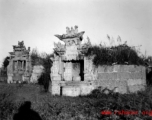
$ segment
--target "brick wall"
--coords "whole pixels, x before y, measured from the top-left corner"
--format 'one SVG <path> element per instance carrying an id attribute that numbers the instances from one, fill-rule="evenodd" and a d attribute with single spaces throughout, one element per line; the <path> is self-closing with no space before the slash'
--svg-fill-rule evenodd
<path id="1" fill-rule="evenodd" d="M 107 88 L 112 90 L 112 89 L 116 88 L 118 92 L 122 93 L 135 92 L 139 90 L 143 90 L 145 88 L 146 82 L 146 71 L 144 66 L 128 65 L 116 65 L 112 66 L 100 66 L 96 69 L 98 70 L 97 76 L 97 80 L 95 81 L 95 85 L 96 87 L 101 86 L 103 89 L 107 87 Z"/>

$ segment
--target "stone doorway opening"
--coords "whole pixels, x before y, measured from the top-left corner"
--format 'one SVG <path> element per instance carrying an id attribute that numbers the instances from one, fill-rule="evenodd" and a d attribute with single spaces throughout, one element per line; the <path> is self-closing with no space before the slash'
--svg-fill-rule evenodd
<path id="1" fill-rule="evenodd" d="M 69 61 L 65 61 L 64 64 L 64 75 L 63 80 L 68 81 L 84 81 L 84 60 L 73 60 Z"/>

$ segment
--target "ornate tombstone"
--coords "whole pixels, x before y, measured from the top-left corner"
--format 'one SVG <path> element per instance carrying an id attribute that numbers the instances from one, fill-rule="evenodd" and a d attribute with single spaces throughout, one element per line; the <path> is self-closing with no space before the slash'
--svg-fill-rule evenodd
<path id="1" fill-rule="evenodd" d="M 20 82 L 18 83 L 25 81 L 29 82 L 32 69 L 31 65 L 31 61 L 29 53 L 30 52 L 30 48 L 29 47 L 27 51 L 26 48 L 24 45 L 24 41 L 20 41 L 22 42 L 18 42 L 18 45 L 14 45 L 13 48 L 13 52 L 10 52 L 10 58 L 9 62 L 10 61 L 8 66 L 7 69 L 7 73 L 8 77 L 7 82 L 9 83 L 13 83 Z"/>
<path id="2" fill-rule="evenodd" d="M 52 83 L 50 92 L 51 90 L 52 94 L 54 94 L 63 95 L 61 94 L 67 95 L 71 94 L 76 95 L 80 94 L 80 90 L 83 94 L 83 88 L 81 91 L 82 86 L 81 84 L 89 80 L 93 80 L 91 74 L 91 73 L 93 70 L 92 64 L 92 60 L 89 59 L 84 57 L 84 54 L 83 54 L 91 44 L 89 37 L 88 39 L 88 43 L 87 43 L 83 45 L 81 43 L 83 39 L 83 34 L 85 33 L 84 31 L 80 32 L 78 32 L 78 26 L 73 27 L 75 28 L 71 27 L 71 29 L 68 27 L 66 27 L 66 34 L 60 35 L 54 35 L 66 44 L 61 44 L 60 42 L 56 43 L 54 43 L 55 48 L 54 49 L 54 57 L 52 58 L 53 64 L 52 68 L 51 69 L 51 75 L 50 73 Z M 85 86 L 89 84 L 87 82 Z M 70 93 L 69 89 L 70 90 L 72 91 Z M 76 92 L 78 93 L 74 93 L 74 91 Z M 69 92 L 67 93 L 68 90 Z M 88 67 L 89 65 L 89 69 Z"/>

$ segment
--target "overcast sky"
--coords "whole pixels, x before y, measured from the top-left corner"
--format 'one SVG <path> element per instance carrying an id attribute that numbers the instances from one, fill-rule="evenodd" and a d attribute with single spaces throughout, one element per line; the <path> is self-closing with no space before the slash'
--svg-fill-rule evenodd
<path id="1" fill-rule="evenodd" d="M 77 25 L 79 26 L 79 31 L 85 31 L 84 38 L 84 42 L 88 36 L 93 44 L 98 44 L 102 41 L 108 43 L 107 34 L 117 40 L 118 35 L 121 37 L 122 41 L 127 41 L 128 45 L 135 46 L 142 45 L 141 51 L 144 55 L 145 49 L 148 55 L 152 55 L 152 8 L 152 0 L 60 0 L 62 1 L 56 0 L 0 0 L 0 65 L 4 58 L 4 57 L 9 56 L 8 52 L 14 51 L 12 45 L 17 45 L 19 41 L 25 40 L 24 41 L 26 47 L 37 48 L 39 52 L 43 52 L 52 53 L 53 43 L 60 41 L 53 35 L 58 34 L 64 34 L 66 31 L 66 27 L 69 26 L 69 27 Z"/>

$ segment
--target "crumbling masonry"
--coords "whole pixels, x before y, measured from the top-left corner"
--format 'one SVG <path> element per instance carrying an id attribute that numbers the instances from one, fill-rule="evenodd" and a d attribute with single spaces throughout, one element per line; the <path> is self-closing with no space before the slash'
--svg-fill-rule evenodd
<path id="1" fill-rule="evenodd" d="M 52 58 L 53 64 L 50 75 L 51 77 L 50 92 L 54 95 L 76 96 L 89 94 L 92 90 L 101 88 L 100 89 L 101 91 L 105 89 L 112 90 L 115 92 L 123 93 L 136 92 L 139 90 L 144 90 L 144 89 L 146 85 L 146 79 L 145 68 L 144 66 L 126 65 L 101 66 L 95 67 L 92 62 L 93 56 L 91 57 L 86 57 L 84 54 L 91 45 L 89 38 L 88 37 L 88 42 L 84 44 L 81 44 L 83 37 L 84 31 L 80 32 L 78 32 L 78 28 L 76 25 L 74 30 L 72 27 L 71 29 L 67 27 L 66 30 L 66 34 L 60 35 L 54 35 L 60 40 L 65 43 L 63 44 L 59 43 L 54 43 L 55 48 L 54 49 L 54 57 Z"/>

